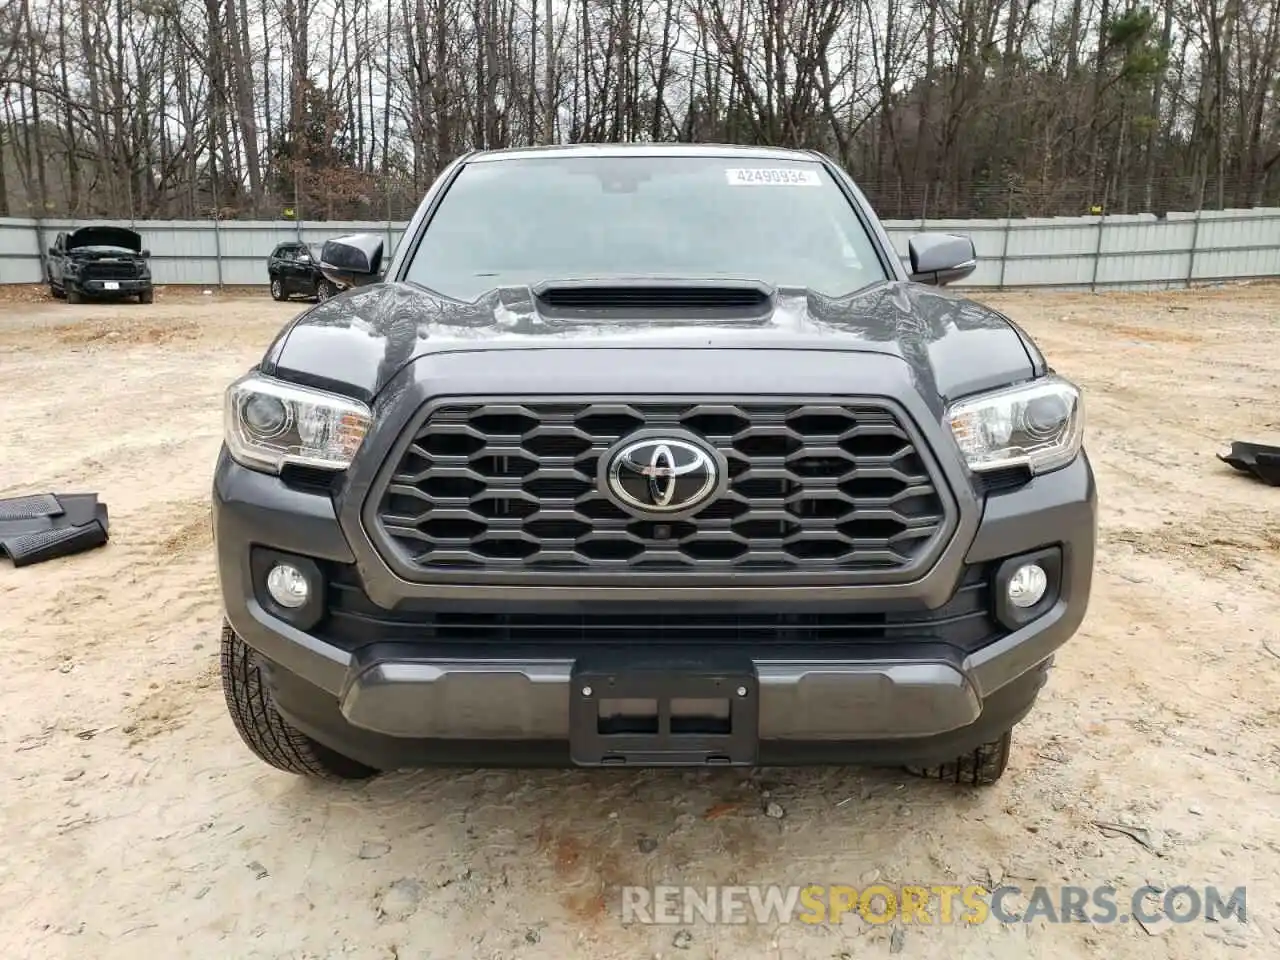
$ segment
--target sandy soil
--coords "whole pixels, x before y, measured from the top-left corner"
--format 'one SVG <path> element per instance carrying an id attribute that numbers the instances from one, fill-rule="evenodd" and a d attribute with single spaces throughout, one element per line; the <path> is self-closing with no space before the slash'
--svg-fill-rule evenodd
<path id="1" fill-rule="evenodd" d="M 1006 294 L 985 297 L 1025 325 L 1061 371 L 1085 385 L 1103 515 L 1096 595 L 1083 631 L 1064 651 L 1038 709 L 1020 730 L 1010 774 L 994 789 L 968 792 L 869 769 L 619 774 L 448 771 L 397 773 L 357 787 L 316 786 L 266 768 L 240 744 L 224 711 L 216 664 L 218 605 L 210 553 L 207 487 L 220 436 L 220 393 L 302 304 L 275 304 L 264 296 L 165 293 L 153 306 L 74 306 L 11 294 L 0 311 L 0 494 L 93 490 L 111 507 L 112 543 L 100 551 L 16 571 L 0 560 L 0 753 L 6 763 L 0 809 L 0 956 L 7 958 L 215 957 L 274 958 L 763 957 L 1194 958 L 1273 956 L 1280 913 L 1280 492 L 1235 474 L 1213 456 L 1235 437 L 1280 443 L 1276 396 L 1280 287 L 1225 290 L 1115 296 Z M 1141 883 L 1248 886 L 1248 925 L 1199 923 L 1149 931 L 1132 924 L 872 926 L 853 917 L 832 925 L 623 927 L 616 900 L 618 884 L 869 883 L 1115 884 L 1123 898 Z M 1097 821 L 1142 827 L 1146 844 L 1098 829 Z"/>

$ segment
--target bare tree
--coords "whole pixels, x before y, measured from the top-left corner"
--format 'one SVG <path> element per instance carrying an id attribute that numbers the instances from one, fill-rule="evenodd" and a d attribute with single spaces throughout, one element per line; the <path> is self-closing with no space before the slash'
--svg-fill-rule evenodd
<path id="1" fill-rule="evenodd" d="M 1280 0 L 1106 0 L 1048 4 L 1040 0 L 571 0 L 150 0 L 11 0 L 0 7 L 0 214 L 105 217 L 274 216 L 285 210 L 311 217 L 404 217 L 442 166 L 466 150 L 566 141 L 633 140 L 725 140 L 821 149 L 838 159 L 888 216 L 1072 213 L 1280 203 Z"/>

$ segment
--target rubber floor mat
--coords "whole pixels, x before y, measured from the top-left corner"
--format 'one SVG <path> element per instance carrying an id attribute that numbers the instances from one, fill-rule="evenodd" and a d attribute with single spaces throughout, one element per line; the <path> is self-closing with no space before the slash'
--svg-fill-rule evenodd
<path id="1" fill-rule="evenodd" d="M 15 568 L 81 552 L 104 545 L 110 536 L 107 505 L 98 502 L 96 494 L 39 494 L 0 500 L 0 554 L 9 556 Z"/>
<path id="2" fill-rule="evenodd" d="M 1251 474 L 1263 482 L 1273 486 L 1280 485 L 1280 447 L 1238 441 L 1231 443 L 1231 448 L 1228 454 L 1218 454 L 1219 459 L 1240 471 Z"/>

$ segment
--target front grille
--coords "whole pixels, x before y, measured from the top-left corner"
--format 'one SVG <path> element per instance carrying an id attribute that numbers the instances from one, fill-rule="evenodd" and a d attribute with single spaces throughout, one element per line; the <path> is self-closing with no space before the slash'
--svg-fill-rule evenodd
<path id="1" fill-rule="evenodd" d="M 89 261 L 83 269 L 83 274 L 87 279 L 100 280 L 133 279 L 138 276 L 138 265 L 133 262 L 97 262 Z"/>
<path id="2" fill-rule="evenodd" d="M 618 572 L 894 572 L 909 567 L 943 535 L 947 520 L 942 498 L 908 432 L 889 408 L 869 403 L 851 405 L 774 401 L 734 402 L 452 402 L 434 409 L 416 431 L 388 483 L 375 493 L 378 524 L 402 561 L 418 571 Z M 600 458 L 612 445 L 642 427 L 686 430 L 702 438 L 727 458 L 728 488 L 688 520 L 636 519 L 601 491 L 596 475 Z"/>
<path id="3" fill-rule="evenodd" d="M 434 601 L 406 600 L 393 610 L 378 607 L 365 595 L 354 568 L 334 565 L 327 582 L 328 612 L 318 630 L 326 641 L 349 650 L 372 643 L 403 643 L 439 647 L 502 649 L 517 654 L 525 647 L 541 656 L 575 656 L 593 649 L 645 649 L 668 646 L 686 650 L 749 645 L 754 650 L 794 646 L 808 656 L 834 655 L 835 648 L 934 641 L 973 652 L 1002 635 L 992 613 L 990 587 L 993 565 L 982 564 L 966 567 L 954 596 L 940 608 L 887 612 L 860 608 L 821 610 L 807 604 L 803 612 L 755 611 L 704 612 L 703 605 L 666 604 L 662 610 L 609 606 L 607 614 L 541 607 L 511 611 L 442 608 Z"/>

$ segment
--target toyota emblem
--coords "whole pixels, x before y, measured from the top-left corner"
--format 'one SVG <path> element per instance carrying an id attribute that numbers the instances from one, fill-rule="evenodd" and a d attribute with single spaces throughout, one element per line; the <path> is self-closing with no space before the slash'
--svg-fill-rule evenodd
<path id="1" fill-rule="evenodd" d="M 621 504 L 641 513 L 667 515 L 691 512 L 717 493 L 722 475 L 713 452 L 693 440 L 667 436 L 653 436 L 628 442 L 603 459 L 606 465 L 603 479 L 609 493 Z"/>

